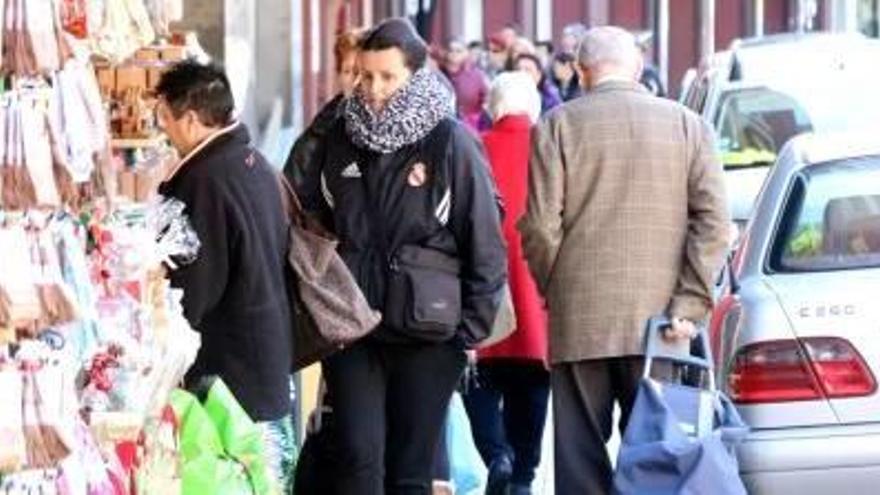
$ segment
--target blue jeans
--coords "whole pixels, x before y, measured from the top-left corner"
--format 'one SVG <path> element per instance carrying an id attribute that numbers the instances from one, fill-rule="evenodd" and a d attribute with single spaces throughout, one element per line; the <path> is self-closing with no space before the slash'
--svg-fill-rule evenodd
<path id="1" fill-rule="evenodd" d="M 512 461 L 513 467 L 512 483 L 516 485 L 530 485 L 535 477 L 535 470 L 540 463 L 542 441 L 548 406 L 550 384 L 549 373 L 541 362 L 521 360 L 494 359 L 479 362 L 477 384 L 463 396 L 470 419 L 476 445 L 487 467 L 501 456 L 506 456 Z"/>

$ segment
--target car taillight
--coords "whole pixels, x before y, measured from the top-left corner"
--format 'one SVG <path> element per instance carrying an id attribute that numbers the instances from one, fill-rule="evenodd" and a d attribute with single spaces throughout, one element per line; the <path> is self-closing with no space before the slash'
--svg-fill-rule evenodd
<path id="1" fill-rule="evenodd" d="M 732 369 L 729 375 L 730 394 L 733 401 L 744 404 L 753 403 L 779 402 L 818 399 L 821 393 L 819 386 L 804 356 L 803 350 L 795 339 L 757 343 L 744 347 L 735 356 Z"/>
<path id="2" fill-rule="evenodd" d="M 808 338 L 801 340 L 825 394 L 829 398 L 841 398 L 865 396 L 873 394 L 876 389 L 876 380 L 861 356 L 848 341 L 840 338 Z"/>
<path id="3" fill-rule="evenodd" d="M 848 341 L 843 339 L 822 337 L 772 341 L 757 343 L 742 348 L 735 357 L 729 377 L 730 395 L 735 402 L 743 404 L 768 403 L 850 397 L 871 395 L 876 389 L 875 379 L 861 357 Z"/>

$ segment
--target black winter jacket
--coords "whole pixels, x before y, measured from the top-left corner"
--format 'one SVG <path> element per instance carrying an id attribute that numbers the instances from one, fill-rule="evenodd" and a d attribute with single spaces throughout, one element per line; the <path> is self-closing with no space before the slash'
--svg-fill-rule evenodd
<path id="1" fill-rule="evenodd" d="M 185 210 L 201 242 L 201 248 L 196 262 L 171 273 L 172 286 L 184 289 L 183 304 L 186 318 L 203 338 L 196 362 L 187 375 L 187 386 L 208 375 L 219 375 L 252 418 L 257 421 L 276 420 L 290 413 L 289 371 L 291 367 L 291 324 L 285 287 L 284 270 L 288 245 L 286 216 L 283 210 L 276 175 L 264 159 L 250 144 L 250 137 L 244 125 L 239 124 L 235 129 L 218 137 L 195 156 L 172 178 L 159 187 L 162 195 L 179 199 L 187 205 Z"/>
<path id="2" fill-rule="evenodd" d="M 321 165 L 324 161 L 325 155 L 325 147 L 327 134 L 342 120 L 342 112 L 344 96 L 339 94 L 324 106 L 315 117 L 310 125 L 295 142 L 283 170 L 288 180 L 295 189 L 304 207 L 311 210 L 319 209 L 320 193 L 319 181 Z"/>
<path id="3" fill-rule="evenodd" d="M 323 202 L 340 242 L 339 250 L 373 308 L 383 310 L 390 258 L 401 245 L 410 244 L 433 248 L 457 258 L 461 264 L 462 320 L 456 339 L 465 347 L 471 347 L 490 333 L 507 278 L 507 260 L 494 184 L 481 145 L 473 134 L 452 118 L 442 120 L 423 140 L 388 154 L 381 154 L 356 147 L 346 135 L 344 120 L 340 119 L 328 135 L 320 178 Z M 383 326 L 374 335 L 379 340 L 400 341 L 402 337 Z"/>

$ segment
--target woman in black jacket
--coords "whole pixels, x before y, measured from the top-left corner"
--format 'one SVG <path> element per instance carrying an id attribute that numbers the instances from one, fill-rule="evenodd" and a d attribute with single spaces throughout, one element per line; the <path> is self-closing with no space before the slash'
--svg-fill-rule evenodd
<path id="1" fill-rule="evenodd" d="M 363 29 L 352 29 L 337 36 L 334 46 L 336 81 L 339 93 L 322 107 L 309 126 L 297 139 L 289 155 L 283 170 L 285 175 L 297 192 L 300 199 L 307 208 L 315 209 L 317 199 L 312 193 L 318 190 L 316 181 L 320 173 L 320 165 L 323 161 L 324 145 L 328 133 L 342 117 L 344 107 L 343 103 L 353 92 L 358 79 L 357 65 L 357 53 Z"/>
<path id="2" fill-rule="evenodd" d="M 383 322 L 372 335 L 324 361 L 323 368 L 333 414 L 332 436 L 338 453 L 334 493 L 358 495 L 385 494 L 430 494 L 434 452 L 451 395 L 466 364 L 465 351 L 489 335 L 506 281 L 506 255 L 493 183 L 481 148 L 474 136 L 456 121 L 453 95 L 425 66 L 427 48 L 407 20 L 391 18 L 364 35 L 359 56 L 360 83 L 353 97 L 345 102 L 343 119 L 329 133 L 319 181 L 322 203 L 340 242 L 339 251 L 373 307 L 383 312 Z"/>

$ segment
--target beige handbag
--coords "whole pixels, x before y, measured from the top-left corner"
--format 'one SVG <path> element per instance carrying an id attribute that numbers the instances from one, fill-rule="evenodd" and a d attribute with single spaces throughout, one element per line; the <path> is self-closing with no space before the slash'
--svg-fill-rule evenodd
<path id="1" fill-rule="evenodd" d="M 338 243 L 319 223 L 304 211 L 293 189 L 284 177 L 279 175 L 283 200 L 291 223 L 288 262 L 293 280 L 288 284 L 293 318 L 294 372 L 323 359 L 369 334 L 381 322 L 381 314 L 370 307 L 350 271 L 336 251 Z"/>

